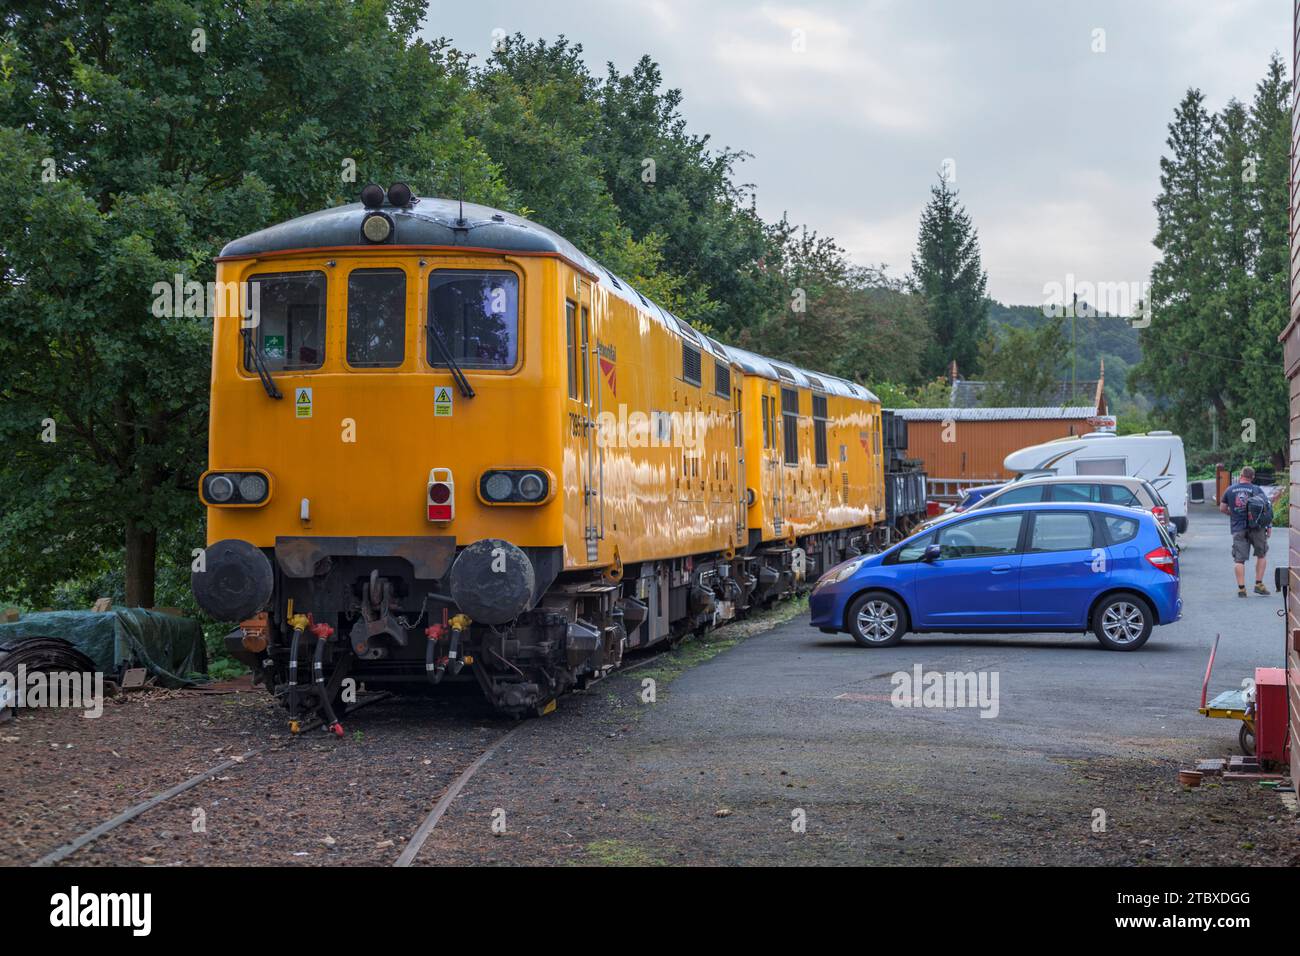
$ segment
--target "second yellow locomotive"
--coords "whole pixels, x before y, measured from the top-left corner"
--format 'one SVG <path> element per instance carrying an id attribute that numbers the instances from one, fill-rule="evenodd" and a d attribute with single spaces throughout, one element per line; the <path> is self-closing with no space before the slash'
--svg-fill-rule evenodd
<path id="1" fill-rule="evenodd" d="M 547 709 L 559 694 L 616 668 L 626 651 L 703 629 L 784 595 L 860 549 L 886 519 L 880 404 L 867 388 L 719 344 L 671 315 L 550 230 L 497 209 L 413 196 L 401 186 L 365 189 L 362 202 L 317 212 L 230 242 L 218 260 L 218 281 L 243 289 L 245 307 L 218 316 L 214 326 L 209 467 L 200 480 L 210 542 L 192 585 L 201 607 L 218 619 L 242 622 L 227 642 L 292 712 L 321 709 L 334 726 L 338 691 L 349 674 L 375 687 L 475 680 L 495 707 L 516 714 Z"/>

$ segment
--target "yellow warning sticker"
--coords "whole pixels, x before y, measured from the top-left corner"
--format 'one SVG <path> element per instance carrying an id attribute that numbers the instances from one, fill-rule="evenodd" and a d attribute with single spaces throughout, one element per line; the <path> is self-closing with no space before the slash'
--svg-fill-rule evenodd
<path id="1" fill-rule="evenodd" d="M 302 419 L 311 418 L 313 404 L 312 389 L 308 387 L 300 387 L 295 389 L 295 417 Z"/>
<path id="2" fill-rule="evenodd" d="M 434 405 L 434 411 L 435 417 L 452 417 L 453 413 L 453 397 L 450 387 L 438 387 L 435 392 Z"/>

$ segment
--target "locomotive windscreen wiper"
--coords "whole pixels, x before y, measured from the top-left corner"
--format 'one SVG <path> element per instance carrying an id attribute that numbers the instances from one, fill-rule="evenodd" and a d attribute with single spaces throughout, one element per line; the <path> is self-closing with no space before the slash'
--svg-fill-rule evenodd
<path id="1" fill-rule="evenodd" d="M 463 397 L 470 398 L 474 397 L 475 393 L 459 365 L 455 360 L 450 349 L 443 339 L 440 330 L 430 321 L 425 325 L 431 339 L 437 346 L 439 351 L 449 368 Z"/>
<path id="2" fill-rule="evenodd" d="M 241 330 L 245 346 L 245 366 L 248 366 L 250 358 L 262 384 L 268 395 L 274 399 L 282 399 L 283 395 L 275 384 L 259 348 L 254 345 L 251 329 L 244 326 Z"/>

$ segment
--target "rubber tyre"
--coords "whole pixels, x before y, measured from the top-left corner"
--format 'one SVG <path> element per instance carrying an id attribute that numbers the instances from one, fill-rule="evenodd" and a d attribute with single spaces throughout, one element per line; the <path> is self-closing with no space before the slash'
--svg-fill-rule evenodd
<path id="1" fill-rule="evenodd" d="M 1096 607 L 1093 616 L 1093 633 L 1105 649 L 1115 651 L 1133 651 L 1142 647 L 1149 639 L 1154 623 L 1154 614 L 1147 602 L 1133 594 L 1122 593 L 1109 596 Z M 1108 636 L 1107 629 L 1128 636 L 1118 639 Z M 1134 624 L 1141 626 L 1134 636 Z"/>
<path id="2" fill-rule="evenodd" d="M 861 594 L 851 602 L 845 616 L 847 631 L 859 646 L 873 648 L 894 646 L 900 643 L 908 628 L 907 611 L 898 599 L 887 593 L 876 591 Z M 880 619 L 883 626 L 887 627 L 892 619 L 893 629 L 887 636 L 873 639 L 864 627 L 865 619 L 873 616 Z"/>
<path id="3" fill-rule="evenodd" d="M 1248 756 L 1255 756 L 1254 735 L 1250 732 L 1250 728 L 1243 722 L 1239 730 L 1239 746 L 1243 753 Z"/>

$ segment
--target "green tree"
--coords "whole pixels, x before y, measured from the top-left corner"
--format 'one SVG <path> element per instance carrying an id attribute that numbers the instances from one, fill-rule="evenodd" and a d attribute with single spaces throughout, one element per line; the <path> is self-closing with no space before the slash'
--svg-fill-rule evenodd
<path id="1" fill-rule="evenodd" d="M 187 570 L 192 549 L 202 544 L 195 480 L 205 465 L 211 324 L 203 315 L 153 316 L 154 283 L 213 279 L 212 259 L 226 240 L 283 219 L 354 197 L 360 183 L 408 176 L 417 188 L 444 188 L 452 171 L 486 200 L 507 198 L 481 145 L 463 135 L 464 64 L 440 45 L 414 38 L 423 3 L 411 0 L 356 4 L 340 0 L 294 0 L 272 3 L 17 0 L 5 8 L 7 71 L 0 86 L 0 366 L 7 371 L 0 385 L 0 576 L 11 598 L 44 604 L 59 578 L 103 572 L 103 553 L 123 549 L 127 602 L 153 605 L 159 542 L 172 549 L 165 560 Z M 345 178 L 354 163 L 358 182 Z"/>
<path id="2" fill-rule="evenodd" d="M 1058 390 L 1068 355 L 1068 343 L 1062 317 L 1054 317 L 1035 327 L 1005 326 L 1000 333 L 990 334 L 981 345 L 983 375 L 989 384 L 980 397 L 981 405 L 988 407 L 1016 407 L 1048 404 Z"/>
<path id="3" fill-rule="evenodd" d="M 861 382 L 887 377 L 911 383 L 919 380 L 921 353 L 926 336 L 925 320 L 917 297 L 907 294 L 902 283 L 887 278 L 883 268 L 853 266 L 835 241 L 802 228 L 788 231 L 778 260 L 784 286 L 792 290 L 791 298 L 738 336 L 740 345 L 809 368 Z M 777 228 L 789 226 L 784 219 Z"/>
<path id="4" fill-rule="evenodd" d="M 930 375 L 944 375 L 950 361 L 955 360 L 963 374 L 969 375 L 979 369 L 979 345 L 985 334 L 988 306 L 986 299 L 987 276 L 982 267 L 977 233 L 969 216 L 947 178 L 941 174 L 921 217 L 917 249 L 912 260 L 911 287 L 924 297 L 931 339 L 926 351 L 925 370 Z"/>
<path id="5" fill-rule="evenodd" d="M 1155 201 L 1158 229 L 1153 241 L 1161 255 L 1152 271 L 1150 291 L 1150 324 L 1139 333 L 1143 356 L 1130 377 L 1130 382 L 1150 388 L 1158 397 L 1167 416 L 1186 439 L 1207 446 L 1207 408 L 1213 407 L 1222 422 L 1228 399 L 1228 386 L 1239 367 L 1232 354 L 1233 340 L 1222 337 L 1224 323 L 1216 312 L 1223 304 L 1217 288 L 1217 259 L 1210 200 L 1217 161 L 1214 142 L 1217 124 L 1204 108 L 1202 92 L 1190 88 L 1176 110 L 1167 141 L 1171 155 L 1161 157 L 1161 193 Z"/>
<path id="6" fill-rule="evenodd" d="M 632 235 L 638 239 L 653 233 L 663 237 L 663 267 L 700 291 L 709 305 L 681 317 L 706 322 L 720 335 L 732 338 L 791 294 L 790 288 L 780 288 L 770 265 L 784 234 L 780 224 L 768 228 L 752 210 L 752 196 L 735 181 L 738 166 L 748 154 L 727 148 L 711 149 L 709 137 L 689 134 L 681 109 L 680 90 L 665 88 L 659 66 L 644 55 L 629 73 L 621 73 L 610 64 L 600 91 L 602 120 L 596 144 L 607 187 Z"/>
<path id="7" fill-rule="evenodd" d="M 630 74 L 620 74 L 611 64 L 603 81 L 592 76 L 582 58 L 582 47 L 565 39 L 531 41 L 518 34 L 505 38 L 474 78 L 471 130 L 499 164 L 515 208 L 565 236 L 646 294 L 665 283 L 678 291 L 673 301 L 660 303 L 700 327 L 730 339 L 777 306 L 784 292 L 768 264 L 783 240 L 779 228 L 766 226 L 743 201 L 743 190 L 734 183 L 734 168 L 745 156 L 732 150 L 710 151 L 707 137 L 690 136 L 680 113 L 681 92 L 663 88 L 659 66 L 644 56 Z"/>
<path id="8" fill-rule="evenodd" d="M 1289 197 L 1291 125 L 1289 104 L 1290 89 L 1283 60 L 1274 53 L 1264 78 L 1257 86 L 1245 135 L 1254 161 L 1253 177 L 1245 177 L 1252 193 L 1251 206 L 1258 224 L 1257 251 L 1247 316 L 1241 326 L 1241 368 L 1235 378 L 1238 395 L 1235 420 L 1229 424 L 1234 429 L 1247 419 L 1255 423 L 1255 452 L 1270 459 L 1275 467 L 1285 467 L 1290 430 L 1288 388 L 1284 372 L 1283 346 L 1278 339 L 1289 319 L 1290 279 Z"/>

